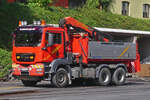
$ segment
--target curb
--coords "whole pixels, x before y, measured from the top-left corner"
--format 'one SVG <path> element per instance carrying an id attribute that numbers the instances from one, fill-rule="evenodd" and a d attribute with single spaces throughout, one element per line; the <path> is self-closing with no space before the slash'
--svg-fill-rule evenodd
<path id="1" fill-rule="evenodd" d="M 22 94 L 35 93 L 39 91 L 35 90 L 23 90 L 21 91 L 9 91 L 0 93 L 0 97 L 1 96 L 13 95 L 18 94 Z"/>

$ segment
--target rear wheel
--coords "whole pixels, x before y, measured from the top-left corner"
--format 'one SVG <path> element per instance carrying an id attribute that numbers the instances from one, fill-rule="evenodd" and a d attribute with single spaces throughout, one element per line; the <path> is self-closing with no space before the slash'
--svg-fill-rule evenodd
<path id="1" fill-rule="evenodd" d="M 123 85 L 125 83 L 126 77 L 126 72 L 124 68 L 120 67 L 121 68 L 117 68 L 114 72 L 112 78 L 112 83 L 116 85 Z"/>
<path id="2" fill-rule="evenodd" d="M 22 80 L 23 85 L 26 86 L 35 86 L 37 83 L 37 81 L 32 81 L 26 80 Z"/>
<path id="3" fill-rule="evenodd" d="M 110 84 L 111 80 L 111 74 L 109 69 L 107 68 L 102 68 L 99 73 L 99 76 L 97 81 L 98 83 L 98 85 L 106 86 Z"/>
<path id="4" fill-rule="evenodd" d="M 63 68 L 59 68 L 56 73 L 56 74 L 53 75 L 52 80 L 52 84 L 57 87 L 62 87 L 60 88 L 65 87 L 68 85 L 69 80 L 67 71 Z"/>

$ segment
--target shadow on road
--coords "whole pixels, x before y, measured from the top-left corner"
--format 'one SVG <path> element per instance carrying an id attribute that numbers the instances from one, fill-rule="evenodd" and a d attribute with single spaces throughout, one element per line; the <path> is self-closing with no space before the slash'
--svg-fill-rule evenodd
<path id="1" fill-rule="evenodd" d="M 108 86 L 100 86 L 93 82 L 73 82 L 72 85 L 71 85 L 66 88 L 72 88 L 85 87 L 115 87 L 117 86 L 112 84 Z M 46 83 L 42 83 L 42 82 L 38 84 L 34 87 L 43 88 L 57 88 L 49 83 L 51 82 Z M 127 82 L 123 85 L 118 87 L 129 86 L 127 87 L 132 86 L 136 85 L 136 86 L 140 85 L 144 85 L 146 83 L 142 82 Z"/>

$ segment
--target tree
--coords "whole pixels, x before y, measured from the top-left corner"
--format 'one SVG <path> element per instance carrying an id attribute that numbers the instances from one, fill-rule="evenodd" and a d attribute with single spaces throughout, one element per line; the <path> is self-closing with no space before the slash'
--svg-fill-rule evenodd
<path id="1" fill-rule="evenodd" d="M 91 8 L 95 8 L 99 6 L 99 0 L 87 0 L 86 2 L 86 6 L 85 7 Z"/>
<path id="2" fill-rule="evenodd" d="M 36 3 L 38 6 L 43 7 L 47 7 L 51 4 L 49 3 L 52 3 L 52 0 L 28 0 L 28 3 Z"/>
<path id="3" fill-rule="evenodd" d="M 102 9 L 107 10 L 107 9 L 110 4 L 112 0 L 99 0 L 99 2 L 102 7 Z"/>
<path id="4" fill-rule="evenodd" d="M 105 10 L 107 10 L 108 7 L 112 0 L 87 0 L 86 3 L 86 7 L 91 8 L 97 8 L 95 7 L 101 8 Z"/>

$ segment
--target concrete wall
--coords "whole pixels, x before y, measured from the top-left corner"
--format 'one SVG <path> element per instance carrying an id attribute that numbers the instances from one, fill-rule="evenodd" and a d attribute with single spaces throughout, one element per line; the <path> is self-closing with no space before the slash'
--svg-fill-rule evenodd
<path id="1" fill-rule="evenodd" d="M 125 1 L 129 2 L 129 16 L 137 18 L 143 18 L 143 4 L 150 4 L 150 0 L 112 0 L 112 2 L 109 7 L 109 10 L 113 13 L 117 14 L 121 14 L 122 12 L 122 2 Z"/>

